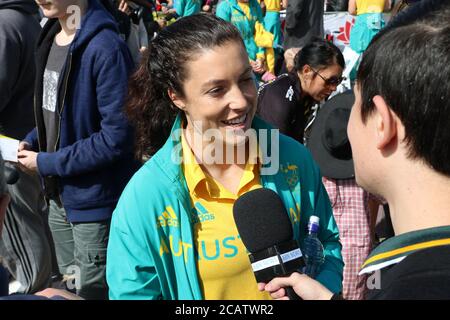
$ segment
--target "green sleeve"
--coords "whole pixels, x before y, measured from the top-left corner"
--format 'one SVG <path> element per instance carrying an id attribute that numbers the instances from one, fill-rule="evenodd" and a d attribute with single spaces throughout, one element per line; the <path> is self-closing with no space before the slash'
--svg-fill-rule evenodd
<path id="1" fill-rule="evenodd" d="M 184 18 L 185 12 L 186 3 L 185 0 L 175 0 L 174 3 L 174 8 L 179 16 Z"/>
<path id="2" fill-rule="evenodd" d="M 262 10 L 260 6 L 257 1 L 255 1 L 256 3 L 255 7 L 254 5 L 257 21 L 260 23 L 264 26 L 264 18 Z M 257 50 L 256 55 L 264 55 L 265 58 L 265 48 L 261 47 L 257 47 Z"/>
<path id="3" fill-rule="evenodd" d="M 257 1 L 255 1 L 256 3 L 255 7 L 256 11 L 256 15 L 257 21 L 264 25 L 264 17 L 261 7 Z"/>
<path id="4" fill-rule="evenodd" d="M 257 54 L 256 52 L 257 59 L 259 55 L 264 55 L 265 58 L 265 48 L 261 47 L 258 47 Z"/>
<path id="5" fill-rule="evenodd" d="M 223 20 L 231 22 L 231 9 L 229 4 L 228 1 L 224 0 L 221 2 L 220 2 L 217 8 L 216 12 L 216 16 L 223 19 Z"/>
<path id="6" fill-rule="evenodd" d="M 148 239 L 146 228 L 149 224 L 142 221 L 143 209 L 139 207 L 135 188 L 127 188 L 122 195 L 117 207 L 113 214 L 110 231 L 110 235 L 107 253 L 107 266 L 106 275 L 109 288 L 109 298 L 112 300 L 155 300 L 161 297 L 161 288 L 153 257 L 151 253 L 152 251 L 146 243 L 145 239 Z"/>

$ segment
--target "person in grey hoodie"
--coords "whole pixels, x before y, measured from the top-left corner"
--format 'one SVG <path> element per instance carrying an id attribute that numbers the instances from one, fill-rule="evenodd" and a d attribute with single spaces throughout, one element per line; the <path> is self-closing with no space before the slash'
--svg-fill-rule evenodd
<path id="1" fill-rule="evenodd" d="M 35 64 L 34 59 L 35 45 L 41 29 L 37 19 L 38 7 L 32 0 L 0 0 L 0 133 L 15 139 L 22 140 L 25 136 L 35 125 L 33 110 L 33 100 L 35 73 Z M 5 224 L 0 243 L 0 256 L 12 275 L 21 284 L 18 293 L 33 293 L 50 286 L 53 266 L 57 270 L 52 238 L 47 221 L 47 208 L 38 176 L 29 176 L 19 171 L 20 177 L 16 184 L 8 186 L 8 192 L 11 196 L 11 201 L 7 209 Z"/>

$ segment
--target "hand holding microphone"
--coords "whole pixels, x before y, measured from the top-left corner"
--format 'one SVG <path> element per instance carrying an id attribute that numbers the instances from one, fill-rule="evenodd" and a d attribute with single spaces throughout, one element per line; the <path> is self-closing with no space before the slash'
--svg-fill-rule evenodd
<path id="1" fill-rule="evenodd" d="M 301 251 L 297 243 L 293 238 L 292 226 L 283 203 L 279 196 L 273 191 L 269 189 L 256 189 L 245 194 L 236 200 L 233 209 L 234 218 L 239 234 L 244 245 L 250 253 L 249 256 L 257 283 L 266 283 L 277 277 L 288 277 L 293 273 L 302 269 L 305 264 Z M 301 298 L 296 295 L 292 287 L 285 288 L 288 297 L 292 300 L 297 300 Z"/>
<path id="2" fill-rule="evenodd" d="M 317 281 L 304 274 L 300 274 L 295 272 L 288 277 L 278 277 L 271 280 L 268 284 L 260 283 L 258 287 L 260 291 L 265 291 L 269 292 L 272 298 L 276 300 L 288 300 L 285 289 L 287 287 L 293 289 L 295 293 L 304 300 L 330 300 L 334 294 Z"/>

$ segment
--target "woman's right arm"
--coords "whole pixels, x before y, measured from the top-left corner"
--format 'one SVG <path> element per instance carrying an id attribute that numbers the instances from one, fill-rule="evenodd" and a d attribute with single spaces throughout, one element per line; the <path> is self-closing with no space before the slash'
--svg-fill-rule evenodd
<path id="1" fill-rule="evenodd" d="M 161 292 L 158 277 L 153 260 L 149 253 L 149 249 L 141 246 L 142 239 L 138 239 L 131 233 L 122 231 L 115 223 L 111 225 L 107 254 L 107 281 L 109 288 L 109 300 L 155 300 L 160 298 Z"/>
<path id="2" fill-rule="evenodd" d="M 107 253 L 107 266 L 106 275 L 109 288 L 109 298 L 112 300 L 152 300 L 159 299 L 162 294 L 159 277 L 157 273 L 154 259 L 152 255 L 153 251 L 149 242 L 151 237 L 148 233 L 151 231 L 150 218 L 147 221 L 145 213 L 149 208 L 142 207 L 142 200 L 138 199 L 139 189 L 133 185 L 132 180 L 123 193 L 115 210 L 112 218 Z"/>

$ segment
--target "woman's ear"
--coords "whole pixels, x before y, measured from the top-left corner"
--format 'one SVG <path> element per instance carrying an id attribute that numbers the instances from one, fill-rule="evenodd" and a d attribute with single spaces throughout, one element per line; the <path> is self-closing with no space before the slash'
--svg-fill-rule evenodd
<path id="1" fill-rule="evenodd" d="M 185 106 L 184 102 L 174 90 L 170 89 L 168 89 L 168 95 L 171 100 L 176 107 L 183 111 L 185 110 Z"/>
<path id="2" fill-rule="evenodd" d="M 312 78 L 313 72 L 310 66 L 306 64 L 302 67 L 301 72 L 305 78 L 305 79 L 309 79 Z"/>
<path id="3" fill-rule="evenodd" d="M 382 149 L 389 145 L 393 140 L 397 138 L 397 129 L 398 119 L 394 112 L 390 109 L 383 97 L 377 95 L 372 100 L 374 104 L 376 115 L 375 113 L 376 138 L 377 142 L 376 145 L 378 149 Z"/>

